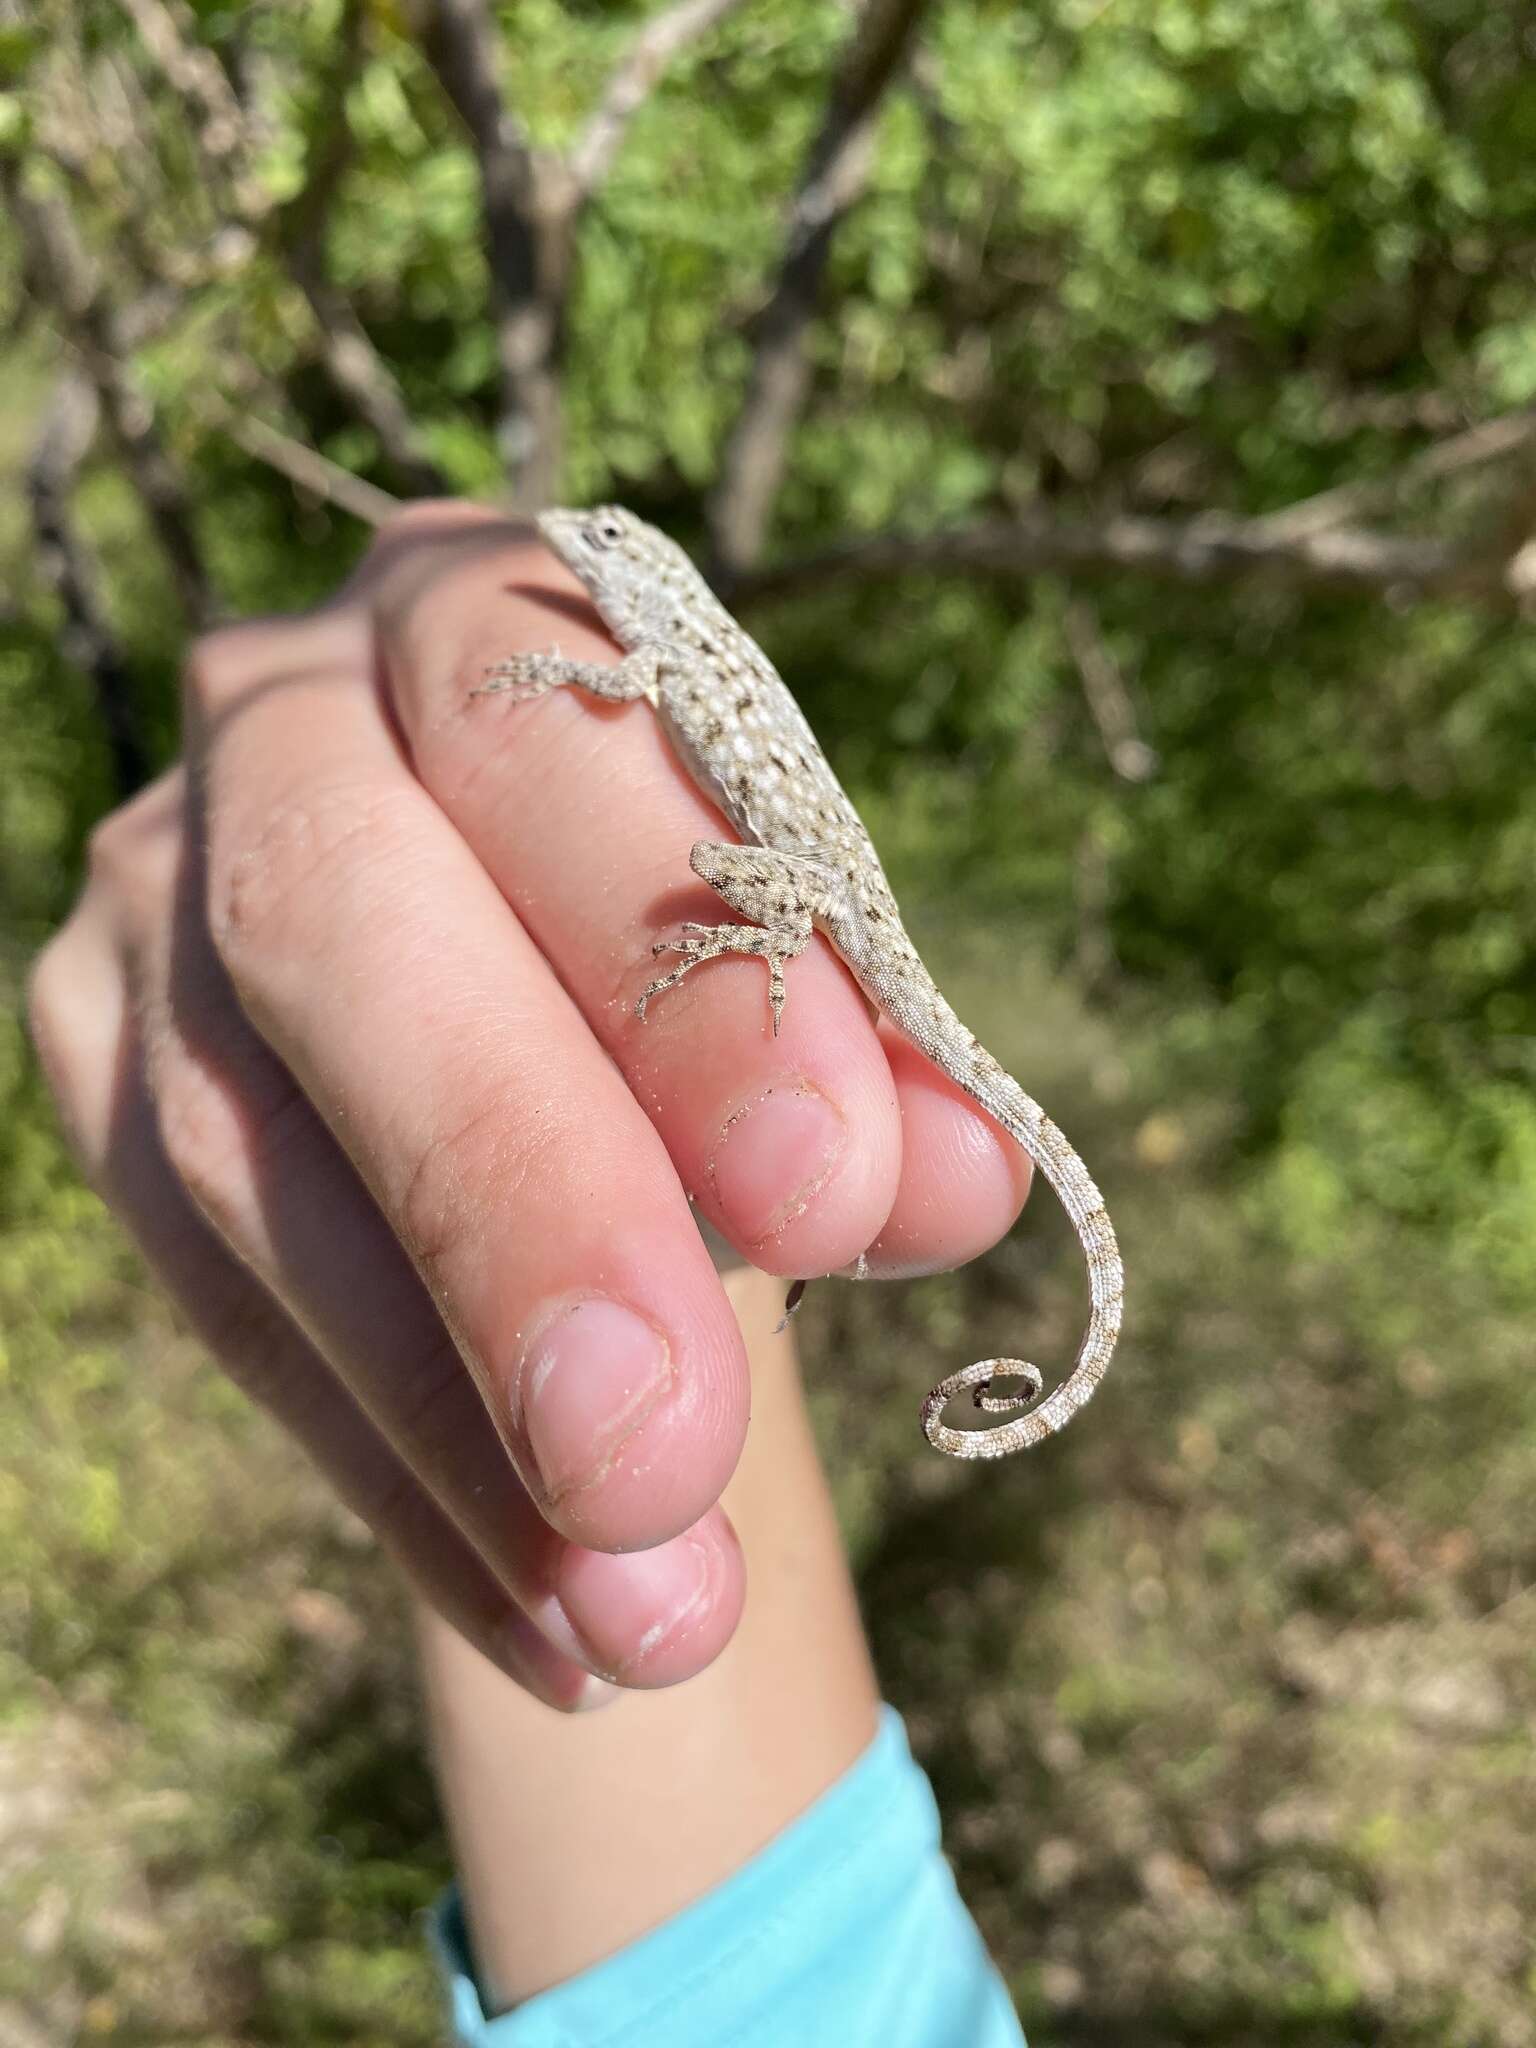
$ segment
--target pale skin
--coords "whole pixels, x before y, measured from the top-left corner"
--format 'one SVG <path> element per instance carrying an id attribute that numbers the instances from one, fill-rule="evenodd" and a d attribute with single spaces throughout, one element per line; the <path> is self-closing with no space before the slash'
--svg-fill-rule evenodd
<path id="1" fill-rule="evenodd" d="M 100 827 L 82 900 L 36 966 L 31 1009 L 39 1050 L 81 1162 L 224 1365 L 287 1426 L 393 1555 L 417 1593 L 517 1688 L 562 1710 L 692 1677 L 720 1658 L 743 1613 L 743 1547 L 721 1495 L 741 1455 L 768 1302 L 751 1306 L 752 1358 L 694 1213 L 755 1267 L 782 1278 L 867 1265 L 877 1276 L 927 1272 L 976 1256 L 1009 1228 L 1028 1186 L 1019 1152 L 916 1051 L 883 1027 L 819 934 L 792 964 L 793 996 L 775 1036 L 758 960 L 720 959 L 635 1017 L 657 944 L 712 912 L 687 853 L 722 822 L 679 767 L 645 702 L 611 706 L 566 689 L 533 704 L 472 700 L 486 668 L 522 648 L 612 665 L 618 658 L 575 583 L 524 529 L 471 505 L 418 506 L 389 525 L 347 587 L 316 613 L 224 628 L 195 647 L 186 670 L 187 761 Z M 633 1745 L 523 1709 L 511 1723 L 519 1767 L 538 1773 L 541 1743 L 618 1742 L 612 1766 L 637 1783 L 671 1777 L 670 1733 L 627 1703 Z M 805 1588 L 761 1542 L 753 1612 L 805 1615 L 803 1656 L 824 1654 Z M 838 1713 L 838 1737 L 784 1780 L 783 1818 L 844 1766 L 858 1712 Z M 525 1851 L 579 1879 L 583 1852 L 548 1838 Z M 747 1700 L 717 1675 L 701 1709 L 736 1721 Z M 749 1848 L 734 1842 L 702 1856 L 688 1883 L 710 1882 Z M 750 1488 L 733 1507 L 750 1547 Z M 657 1880 L 637 1854 L 635 1886 Z"/>

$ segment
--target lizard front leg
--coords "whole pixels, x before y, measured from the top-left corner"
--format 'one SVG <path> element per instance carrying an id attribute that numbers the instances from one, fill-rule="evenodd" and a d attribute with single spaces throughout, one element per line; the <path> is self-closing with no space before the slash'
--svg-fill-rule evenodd
<path id="1" fill-rule="evenodd" d="M 713 926 L 685 923 L 682 938 L 658 942 L 653 951 L 680 953 L 682 963 L 646 988 L 636 1007 L 642 1019 L 649 1002 L 704 961 L 732 954 L 763 957 L 770 966 L 769 998 L 777 1036 L 785 1002 L 784 965 L 805 950 L 817 919 L 829 919 L 845 908 L 847 892 L 843 879 L 813 859 L 768 848 L 724 845 L 701 841 L 692 848 L 690 865 L 729 905 L 752 923 Z"/>
<path id="2" fill-rule="evenodd" d="M 516 702 L 531 701 L 557 688 L 575 686 L 609 702 L 629 702 L 644 698 L 655 704 L 659 696 L 661 671 L 668 655 L 665 646 L 650 643 L 632 651 L 614 666 L 572 659 L 555 652 L 521 653 L 491 667 L 472 697 L 509 693 Z"/>

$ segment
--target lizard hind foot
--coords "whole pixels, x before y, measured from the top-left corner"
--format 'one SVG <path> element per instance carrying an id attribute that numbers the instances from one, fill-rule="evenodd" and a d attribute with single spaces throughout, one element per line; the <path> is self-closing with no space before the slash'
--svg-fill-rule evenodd
<path id="1" fill-rule="evenodd" d="M 930 1443 L 941 1452 L 963 1460 L 1003 1456 L 1036 1439 L 1036 1432 L 1021 1430 L 1019 1422 L 994 1430 L 957 1430 L 943 1423 L 944 1410 L 955 1396 L 971 1389 L 973 1407 L 991 1414 L 1015 1414 L 1028 1410 L 1043 1392 L 1043 1376 L 1035 1365 L 1020 1360 L 994 1359 L 977 1362 L 947 1377 L 925 1398 L 921 1410 L 922 1427 Z M 1026 1383 L 1022 1392 L 999 1394 L 992 1392 L 995 1381 L 1014 1378 Z"/>

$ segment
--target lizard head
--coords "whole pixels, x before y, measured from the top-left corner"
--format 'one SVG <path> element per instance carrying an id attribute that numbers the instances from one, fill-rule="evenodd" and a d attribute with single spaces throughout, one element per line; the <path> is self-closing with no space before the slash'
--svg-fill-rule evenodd
<path id="1" fill-rule="evenodd" d="M 580 581 L 611 631 L 626 645 L 673 637 L 677 615 L 709 597 L 707 587 L 685 552 L 662 533 L 620 506 L 601 506 L 586 510 L 554 509 L 539 514 L 537 524 L 542 539 Z"/>

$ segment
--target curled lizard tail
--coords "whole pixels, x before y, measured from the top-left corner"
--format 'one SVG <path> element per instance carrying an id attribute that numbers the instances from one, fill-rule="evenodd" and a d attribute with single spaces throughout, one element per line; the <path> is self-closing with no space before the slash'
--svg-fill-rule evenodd
<path id="1" fill-rule="evenodd" d="M 1018 1141 L 1055 1191 L 1075 1227 L 1089 1270 L 1092 1303 L 1089 1323 L 1070 1376 L 1037 1407 L 1030 1407 L 1042 1391 L 1043 1378 L 1035 1366 L 1020 1360 L 994 1359 L 978 1362 L 944 1379 L 921 1404 L 922 1425 L 929 1442 L 942 1453 L 961 1459 L 999 1458 L 1029 1447 L 1058 1432 L 1090 1398 L 1108 1366 L 1122 1324 L 1123 1270 L 1115 1234 L 1099 1191 L 1077 1153 L 1036 1103 L 1007 1075 L 988 1061 L 988 1082 L 977 1086 L 956 1075 L 988 1112 Z M 971 1387 L 975 1406 L 992 1414 L 1027 1410 L 996 1429 L 961 1431 L 945 1425 L 941 1417 L 950 1399 Z M 999 1378 L 1023 1379 L 1025 1392 L 998 1396 L 990 1390 Z"/>

